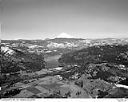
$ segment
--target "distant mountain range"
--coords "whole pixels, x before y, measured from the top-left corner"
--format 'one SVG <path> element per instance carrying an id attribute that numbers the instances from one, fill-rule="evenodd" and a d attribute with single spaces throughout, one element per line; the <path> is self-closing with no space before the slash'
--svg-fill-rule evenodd
<path id="1" fill-rule="evenodd" d="M 69 38 L 72 37 L 64 33 L 61 33 L 63 34 L 59 34 L 61 35 L 57 37 L 62 37 L 62 38 L 46 39 L 47 40 L 22 40 L 24 39 L 16 40 L 2 40 L 1 43 L 4 44 L 4 43 L 6 44 L 10 44 L 14 47 L 16 47 L 20 45 L 21 46 L 25 46 L 30 48 L 34 48 L 34 47 L 38 48 L 39 47 L 51 49 L 62 48 L 82 48 L 90 46 L 105 45 L 121 44 L 128 44 L 128 40 L 127 38 L 123 39 L 110 38 L 100 39 L 90 39 L 74 38 Z M 68 38 L 63 38 L 64 37 L 66 37 Z"/>

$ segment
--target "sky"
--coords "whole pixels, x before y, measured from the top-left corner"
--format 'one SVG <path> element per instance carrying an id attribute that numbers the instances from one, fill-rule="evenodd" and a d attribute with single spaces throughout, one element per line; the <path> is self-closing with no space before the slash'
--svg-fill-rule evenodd
<path id="1" fill-rule="evenodd" d="M 128 0 L 0 0 L 0 19 L 1 25 L 2 39 L 38 39 L 53 38 L 63 32 L 79 38 L 111 38 L 124 38 L 128 37 Z"/>

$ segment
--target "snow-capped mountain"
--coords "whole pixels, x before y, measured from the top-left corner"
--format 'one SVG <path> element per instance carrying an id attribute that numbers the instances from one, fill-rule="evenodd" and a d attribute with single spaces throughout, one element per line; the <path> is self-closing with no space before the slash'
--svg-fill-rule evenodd
<path id="1" fill-rule="evenodd" d="M 59 34 L 56 38 L 76 38 L 68 34 L 63 32 L 64 33 Z"/>

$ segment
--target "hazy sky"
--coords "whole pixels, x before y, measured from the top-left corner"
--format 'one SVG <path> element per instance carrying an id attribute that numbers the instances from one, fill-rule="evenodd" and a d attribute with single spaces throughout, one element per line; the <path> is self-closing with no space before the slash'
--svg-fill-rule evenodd
<path id="1" fill-rule="evenodd" d="M 73 36 L 84 38 L 94 38 L 115 37 L 128 37 L 128 0 L 3 0 L 0 4 L 0 8 L 2 12 L 0 15 L 2 14 L 2 26 L 2 39 L 15 39 L 19 38 L 28 39 L 37 39 L 52 38 L 63 32 L 67 33 Z"/>

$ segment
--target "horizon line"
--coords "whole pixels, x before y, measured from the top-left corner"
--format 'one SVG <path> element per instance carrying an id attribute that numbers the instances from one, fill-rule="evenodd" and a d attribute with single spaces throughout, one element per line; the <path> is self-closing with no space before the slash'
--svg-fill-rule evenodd
<path id="1" fill-rule="evenodd" d="M 96 39 L 128 39 L 128 37 L 110 37 L 96 38 L 59 38 L 55 37 L 55 38 L 50 38 L 38 39 L 39 38 L 35 39 L 27 39 L 23 38 L 11 39 L 2 39 L 1 37 L 0 41 L 5 40 L 43 40 L 52 39 L 56 39 L 56 38 L 59 39 L 86 39 L 84 40 L 88 39 L 92 40 L 91 39 L 95 40 Z"/>

